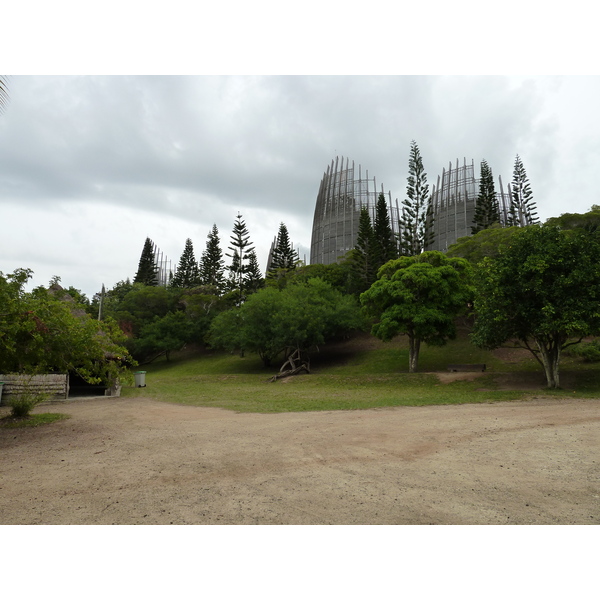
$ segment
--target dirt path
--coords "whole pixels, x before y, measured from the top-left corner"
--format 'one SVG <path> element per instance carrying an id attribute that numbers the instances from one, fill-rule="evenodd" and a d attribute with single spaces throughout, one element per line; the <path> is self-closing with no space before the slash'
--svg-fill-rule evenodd
<path id="1" fill-rule="evenodd" d="M 596 400 L 539 400 L 497 404 L 402 408 L 361 411 L 261 415 L 232 413 L 224 410 L 170 405 L 146 399 L 86 399 L 38 408 L 42 412 L 66 412 L 71 419 L 35 429 L 0 429 L 0 524 L 600 524 L 600 402 Z"/>

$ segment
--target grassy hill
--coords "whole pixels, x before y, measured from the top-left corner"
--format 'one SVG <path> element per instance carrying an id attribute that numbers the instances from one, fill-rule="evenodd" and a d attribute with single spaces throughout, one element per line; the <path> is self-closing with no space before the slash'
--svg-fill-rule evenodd
<path id="1" fill-rule="evenodd" d="M 325 345 L 311 355 L 311 373 L 271 382 L 269 378 L 277 372 L 277 368 L 265 369 L 257 356 L 248 355 L 244 357 L 199 349 L 188 349 L 174 355 L 169 363 L 163 358 L 138 369 L 146 371 L 146 388 L 123 387 L 123 396 L 145 396 L 161 401 L 193 405 L 218 407 L 244 412 L 278 412 L 324 410 L 346 410 L 407 405 L 454 404 L 528 399 L 532 397 L 600 397 L 600 365 L 565 356 L 561 363 L 562 390 L 549 391 L 545 389 L 545 379 L 541 368 L 528 351 L 503 348 L 492 352 L 479 350 L 469 342 L 466 332 L 462 331 L 458 339 L 441 348 L 422 346 L 419 363 L 419 373 L 408 374 L 408 345 L 404 336 L 385 344 L 369 334 L 358 334 L 350 339 Z M 486 363 L 486 373 L 448 373 L 447 365 L 452 363 Z"/>

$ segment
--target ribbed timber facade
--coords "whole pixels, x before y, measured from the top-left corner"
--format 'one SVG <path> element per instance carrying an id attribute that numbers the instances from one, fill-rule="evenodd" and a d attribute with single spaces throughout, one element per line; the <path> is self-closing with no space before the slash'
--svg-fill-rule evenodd
<path id="1" fill-rule="evenodd" d="M 375 178 L 370 179 L 367 170 L 363 178 L 361 165 L 356 170 L 354 161 L 337 157 L 327 169 L 322 178 L 317 198 L 313 222 L 310 257 L 310 264 L 333 264 L 344 258 L 347 253 L 355 247 L 358 233 L 360 211 L 363 206 L 367 207 L 373 222 L 379 194 L 384 193 L 382 184 L 378 191 Z M 399 233 L 399 213 L 397 200 L 393 206 L 390 191 L 387 194 L 390 222 L 394 235 Z"/>
<path id="2" fill-rule="evenodd" d="M 475 212 L 475 206 L 479 190 L 479 179 L 475 179 L 475 169 L 473 160 L 469 165 L 465 160 L 461 167 L 457 158 L 455 168 L 450 162 L 448 170 L 442 169 L 442 175 L 437 178 L 437 185 L 433 186 L 431 194 L 433 213 L 433 242 L 425 249 L 430 250 L 438 250 L 444 252 L 461 237 L 470 236 Z M 500 215 L 500 223 L 505 225 L 510 209 L 510 185 L 504 190 L 501 177 L 498 177 L 500 191 L 496 192 Z"/>

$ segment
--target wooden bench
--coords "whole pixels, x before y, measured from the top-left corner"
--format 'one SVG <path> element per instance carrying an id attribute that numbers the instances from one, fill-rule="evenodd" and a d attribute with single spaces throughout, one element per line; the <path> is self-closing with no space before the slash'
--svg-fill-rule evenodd
<path id="1" fill-rule="evenodd" d="M 486 364 L 453 364 L 448 366 L 448 371 L 455 372 L 467 372 L 482 371 L 482 372 L 486 370 Z"/>

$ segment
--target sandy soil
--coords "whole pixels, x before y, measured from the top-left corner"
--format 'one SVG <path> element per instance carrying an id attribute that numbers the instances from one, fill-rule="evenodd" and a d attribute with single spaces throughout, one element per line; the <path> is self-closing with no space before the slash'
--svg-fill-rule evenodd
<path id="1" fill-rule="evenodd" d="M 461 406 L 407 407 L 361 411 L 276 414 L 240 414 L 218 409 L 171 405 L 146 399 L 102 398 L 47 405 L 36 410 L 68 413 L 72 418 L 35 429 L 0 429 L 0 524 L 600 524 L 600 403 L 596 400 L 546 400 Z"/>

